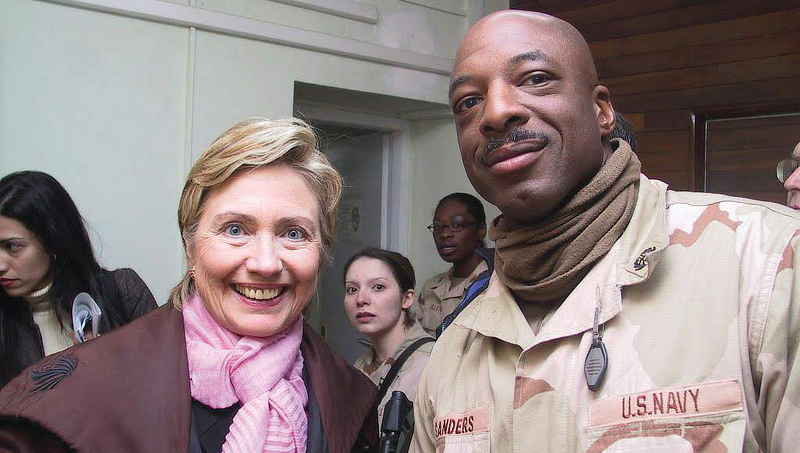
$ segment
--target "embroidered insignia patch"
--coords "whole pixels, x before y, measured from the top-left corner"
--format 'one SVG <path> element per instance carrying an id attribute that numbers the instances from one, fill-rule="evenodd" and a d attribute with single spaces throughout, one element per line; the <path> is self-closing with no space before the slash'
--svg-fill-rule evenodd
<path id="1" fill-rule="evenodd" d="M 634 270 L 638 271 L 644 268 L 647 264 L 646 255 L 656 250 L 656 247 L 651 246 L 643 251 L 636 259 L 634 263 Z"/>
<path id="2" fill-rule="evenodd" d="M 613 395 L 590 403 L 589 414 L 589 429 L 619 425 L 627 425 L 633 422 L 644 421 L 648 422 L 681 418 L 695 418 L 739 411 L 743 410 L 742 392 L 738 380 L 727 380 L 723 381 L 707 382 L 682 387 L 656 388 L 636 393 L 621 395 Z"/>
<path id="3" fill-rule="evenodd" d="M 42 369 L 31 371 L 31 378 L 35 384 L 31 392 L 40 392 L 52 389 L 59 383 L 71 375 L 77 367 L 77 360 L 67 355 L 63 355 L 56 360 L 52 365 Z"/>
<path id="4" fill-rule="evenodd" d="M 474 434 L 488 432 L 490 428 L 490 415 L 488 407 L 479 407 L 466 412 L 455 414 L 451 414 L 434 418 L 434 433 L 438 443 L 446 436 Z"/>

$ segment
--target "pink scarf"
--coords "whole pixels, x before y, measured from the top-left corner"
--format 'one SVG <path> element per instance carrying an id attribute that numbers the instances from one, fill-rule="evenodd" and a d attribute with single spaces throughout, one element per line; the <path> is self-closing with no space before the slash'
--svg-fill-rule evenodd
<path id="1" fill-rule="evenodd" d="M 307 417 L 305 411 L 308 395 L 302 378 L 303 360 L 300 350 L 303 327 L 301 316 L 285 331 L 266 338 L 241 337 L 220 326 L 208 312 L 199 296 L 195 294 L 182 308 L 184 320 L 191 392 L 193 398 L 212 408 L 226 408 L 240 401 L 242 406 L 235 416 L 222 449 L 222 453 L 285 452 L 306 453 Z"/>

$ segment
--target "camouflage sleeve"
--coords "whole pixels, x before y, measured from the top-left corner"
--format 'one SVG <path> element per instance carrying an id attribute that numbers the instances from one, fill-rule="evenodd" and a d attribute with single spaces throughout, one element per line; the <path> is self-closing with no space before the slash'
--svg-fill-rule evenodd
<path id="1" fill-rule="evenodd" d="M 423 371 L 417 387 L 416 396 L 414 403 L 414 417 L 415 427 L 410 449 L 410 453 L 433 453 L 436 451 L 435 444 L 435 439 L 433 431 L 433 424 L 434 412 L 428 392 L 428 372 L 431 368 L 426 366 Z"/>
<path id="2" fill-rule="evenodd" d="M 757 405 L 762 424 L 764 436 L 758 440 L 765 452 L 775 453 L 794 452 L 800 444 L 800 375 L 800 355 L 797 350 L 800 345 L 800 237 L 797 231 L 784 251 L 775 276 L 774 285 L 762 323 L 751 319 L 751 325 L 763 325 L 763 333 L 755 338 L 760 337 L 760 348 L 757 353 L 753 376 L 757 391 Z"/>

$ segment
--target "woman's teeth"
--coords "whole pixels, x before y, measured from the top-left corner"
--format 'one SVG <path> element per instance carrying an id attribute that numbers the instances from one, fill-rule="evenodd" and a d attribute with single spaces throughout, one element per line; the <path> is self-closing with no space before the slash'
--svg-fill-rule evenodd
<path id="1" fill-rule="evenodd" d="M 235 290 L 239 293 L 251 299 L 264 300 L 272 299 L 276 297 L 280 294 L 281 290 L 280 288 L 266 288 L 260 289 L 250 288 L 240 285 L 236 285 Z"/>

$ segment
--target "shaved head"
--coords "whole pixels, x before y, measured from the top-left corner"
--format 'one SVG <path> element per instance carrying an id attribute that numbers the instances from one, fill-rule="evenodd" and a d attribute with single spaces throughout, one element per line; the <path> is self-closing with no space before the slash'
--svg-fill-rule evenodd
<path id="1" fill-rule="evenodd" d="M 516 33 L 521 29 L 526 33 L 540 33 L 549 35 L 563 44 L 563 50 L 572 54 L 575 63 L 581 65 L 580 72 L 584 74 L 592 85 L 599 83 L 593 58 L 588 44 L 580 32 L 573 26 L 567 22 L 555 17 L 543 13 L 515 10 L 503 10 L 488 15 L 481 19 L 472 26 L 462 40 L 456 54 L 454 66 L 457 66 L 461 59 L 483 46 L 491 44 L 486 36 L 491 36 L 499 38 Z"/>
<path id="2" fill-rule="evenodd" d="M 467 175 L 478 192 L 501 210 L 506 218 L 519 223 L 535 223 L 556 210 L 595 175 L 612 151 L 608 136 L 613 129 L 615 118 L 608 89 L 598 83 L 597 73 L 588 44 L 579 31 L 567 22 L 545 14 L 511 10 L 491 14 L 478 21 L 467 33 L 460 43 L 454 62 L 449 91 L 450 104 L 453 109 L 461 154 Z"/>

